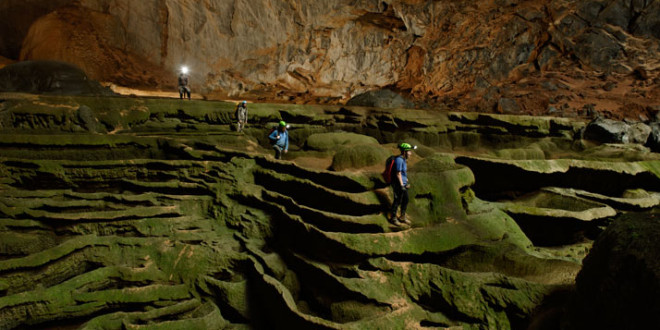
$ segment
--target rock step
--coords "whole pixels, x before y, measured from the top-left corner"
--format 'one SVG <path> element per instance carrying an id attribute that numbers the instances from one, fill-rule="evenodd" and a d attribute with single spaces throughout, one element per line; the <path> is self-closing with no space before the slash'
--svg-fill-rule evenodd
<path id="1" fill-rule="evenodd" d="M 362 216 L 381 212 L 383 208 L 375 193 L 370 191 L 359 193 L 350 193 L 332 190 L 308 180 L 268 170 L 259 169 L 254 172 L 254 177 L 255 183 L 264 187 L 265 189 L 276 192 L 289 197 L 299 204 L 315 209 L 323 211 L 355 216 Z"/>
<path id="2" fill-rule="evenodd" d="M 642 189 L 634 189 L 628 190 L 623 193 L 623 197 L 612 197 L 577 189 L 551 187 L 542 189 L 568 195 L 573 195 L 606 204 L 618 210 L 640 211 L 660 206 L 660 192 L 648 192 Z"/>
<path id="3" fill-rule="evenodd" d="M 313 225 L 324 231 L 329 232 L 360 233 L 375 233 L 387 231 L 388 223 L 384 215 L 377 214 L 358 216 L 352 216 L 339 213 L 322 211 L 298 204 L 293 199 L 283 195 L 266 190 L 264 190 L 262 196 L 264 200 L 281 205 L 291 214 L 300 216 L 304 221 Z"/>
<path id="4" fill-rule="evenodd" d="M 165 207 L 135 207 L 124 210 L 110 211 L 72 212 L 65 213 L 26 209 L 19 217 L 26 216 L 32 219 L 38 219 L 46 222 L 69 221 L 84 221 L 107 222 L 135 219 L 154 218 L 164 218 L 181 216 L 182 214 L 179 206 L 167 206 Z"/>
<path id="5" fill-rule="evenodd" d="M 89 330 L 103 328 L 120 328 L 124 327 L 133 328 L 143 327 L 147 323 L 151 325 L 171 329 L 218 329 L 226 327 L 228 323 L 222 316 L 219 309 L 215 304 L 208 302 L 204 303 L 197 298 L 186 300 L 165 307 L 155 308 L 142 312 L 117 312 L 95 317 L 84 324 L 80 330 Z"/>
<path id="6" fill-rule="evenodd" d="M 368 178 L 366 180 L 364 175 L 359 175 L 347 173 L 307 169 L 290 162 L 271 160 L 265 157 L 255 157 L 258 166 L 280 173 L 288 174 L 295 177 L 308 179 L 316 184 L 320 185 L 332 190 L 353 193 L 360 193 L 365 192 L 374 188 L 374 182 Z"/>
<path id="7" fill-rule="evenodd" d="M 645 189 L 651 191 L 657 190 L 660 185 L 660 161 L 618 162 L 591 161 L 568 159 L 538 160 L 506 160 L 487 158 L 459 156 L 455 161 L 470 168 L 474 174 L 476 182 L 473 188 L 478 195 L 484 198 L 494 200 L 504 197 L 509 193 L 515 192 L 519 194 L 536 191 L 544 187 L 558 187 L 578 189 L 609 196 L 619 196 L 628 189 Z"/>

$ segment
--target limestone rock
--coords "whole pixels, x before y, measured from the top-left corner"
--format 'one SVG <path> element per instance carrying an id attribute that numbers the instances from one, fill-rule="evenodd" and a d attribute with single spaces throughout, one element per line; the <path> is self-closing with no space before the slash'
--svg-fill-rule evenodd
<path id="1" fill-rule="evenodd" d="M 585 236 L 593 238 L 599 233 L 597 226 L 602 223 L 602 220 L 616 215 L 616 211 L 610 206 L 567 193 L 559 189 L 551 189 L 545 188 L 540 191 L 529 194 L 509 202 L 502 203 L 502 209 L 513 217 L 534 244 L 540 246 L 557 246 L 566 245 L 584 240 Z"/>
<path id="2" fill-rule="evenodd" d="M 103 125 L 99 123 L 93 111 L 87 106 L 84 105 L 76 110 L 76 116 L 83 126 L 86 129 L 92 133 L 106 133 L 107 131 Z"/>
<path id="3" fill-rule="evenodd" d="M 630 125 L 629 134 L 629 142 L 637 144 L 645 144 L 647 141 L 652 131 L 651 127 L 641 122 L 637 122 Z"/>
<path id="4" fill-rule="evenodd" d="M 660 152 L 660 122 L 656 122 L 651 124 L 651 132 L 645 145 L 655 152 Z"/>
<path id="5" fill-rule="evenodd" d="M 590 139 L 607 143 L 623 143 L 628 142 L 626 136 L 628 129 L 628 125 L 625 123 L 608 119 L 598 118 L 591 122 L 585 127 L 584 136 L 585 139 Z"/>
<path id="6" fill-rule="evenodd" d="M 515 114 L 520 113 L 521 109 L 517 102 L 513 99 L 507 98 L 501 98 L 498 102 L 497 108 L 499 113 L 508 114 Z"/>
<path id="7" fill-rule="evenodd" d="M 190 67 L 192 88 L 213 97 L 231 97 L 323 103 L 344 103 L 355 95 L 391 87 L 420 102 L 492 111 L 501 94 L 484 97 L 483 84 L 525 92 L 542 71 L 550 69 L 572 74 L 576 66 L 609 73 L 629 73 L 632 68 L 645 67 L 658 61 L 658 2 L 596 1 L 572 2 L 469 1 L 459 2 L 398 0 L 387 2 L 336 0 L 320 2 L 279 0 L 267 1 L 206 0 L 190 3 L 171 0 L 156 1 L 98 0 L 19 1 L 6 0 L 0 8 L 1 27 L 0 55 L 13 60 L 47 59 L 69 61 L 84 69 L 93 79 L 125 85 L 165 89 L 175 87 L 175 71 L 184 64 Z M 518 98 L 521 109 L 529 112 L 538 107 L 536 95 Z"/>
<path id="8" fill-rule="evenodd" d="M 334 155 L 331 168 L 335 170 L 356 169 L 383 163 L 383 159 L 385 159 L 389 156 L 389 152 L 384 148 L 377 144 L 356 144 L 354 145 L 346 146 L 338 150 L 336 154 Z"/>
<path id="9" fill-rule="evenodd" d="M 377 145 L 378 141 L 372 137 L 360 134 L 344 132 L 335 132 L 331 133 L 326 133 L 314 134 L 308 137 L 305 143 L 305 147 L 312 150 L 325 151 L 332 150 L 336 150 L 344 146 L 359 144 L 373 144 Z"/>
<path id="10" fill-rule="evenodd" d="M 5 0 L 0 5 L 0 31 L 2 31 L 2 38 L 0 38 L 0 54 L 9 58 L 18 59 L 23 41 L 31 25 L 40 17 L 49 13 L 62 6 L 70 4 L 74 0 L 55 0 L 46 2 L 38 0 Z"/>
<path id="11" fill-rule="evenodd" d="M 414 103 L 406 99 L 399 94 L 389 90 L 385 89 L 383 90 L 372 91 L 360 94 L 350 99 L 346 104 L 350 106 L 359 106 L 383 108 L 414 108 Z"/>
<path id="12" fill-rule="evenodd" d="M 546 218 L 582 217 L 581 222 L 606 225 L 613 210 L 583 199 L 598 200 L 619 210 L 647 209 L 657 206 L 658 155 L 637 150 L 639 159 L 580 160 L 588 151 L 576 155 L 573 134 L 585 124 L 562 118 L 333 106 L 250 103 L 250 128 L 240 135 L 230 130 L 235 104 L 229 102 L 147 98 L 32 95 L 5 93 L 0 101 L 0 311 L 0 328 L 51 327 L 76 324 L 87 329 L 149 327 L 195 329 L 292 327 L 297 328 L 527 328 L 530 314 L 555 290 L 571 286 L 590 242 L 549 249 L 534 244 L 513 218 L 492 201 L 512 198 L 550 186 L 583 189 L 563 199 L 539 193 L 524 206 Z M 423 144 L 409 160 L 411 226 L 391 226 L 384 215 L 392 195 L 378 176 L 389 147 L 402 140 Z M 265 135 L 280 116 L 294 122 L 291 134 L 297 145 L 309 140 L 316 149 L 294 148 L 286 160 L 273 160 Z M 362 159 L 352 160 L 353 152 L 368 148 L 378 163 L 351 171 L 326 171 L 331 153 L 347 149 L 352 164 L 362 166 Z M 395 21 L 372 15 L 369 23 L 399 28 Z M 95 134 L 88 129 L 96 122 L 112 130 L 111 134 Z M 499 157 L 540 158 L 531 160 L 492 159 L 493 150 L 500 150 Z M 311 168 L 300 164 L 319 161 L 325 166 Z M 379 129 L 389 122 L 392 131 Z"/>
<path id="13" fill-rule="evenodd" d="M 606 143 L 628 143 L 645 144 L 651 133 L 651 128 L 647 125 L 640 123 L 628 124 L 624 122 L 601 118 L 596 118 L 585 127 L 584 138 Z"/>
<path id="14" fill-rule="evenodd" d="M 103 87 L 97 82 L 89 79 L 85 73 L 77 67 L 68 63 L 49 61 L 26 61 L 8 65 L 0 70 L 0 91 L 11 92 L 40 93 L 74 95 L 110 95 L 115 94 Z"/>
<path id="15" fill-rule="evenodd" d="M 567 316 L 565 320 L 565 329 L 598 328 L 643 328 L 650 324 L 655 324 L 660 304 L 656 298 L 660 292 L 660 265 L 657 253 L 660 249 L 660 244 L 657 238 L 660 233 L 657 214 L 646 213 L 625 215 L 615 220 L 596 241 L 592 250 L 584 261 L 582 269 L 575 280 L 577 288 L 572 303 L 566 308 Z"/>

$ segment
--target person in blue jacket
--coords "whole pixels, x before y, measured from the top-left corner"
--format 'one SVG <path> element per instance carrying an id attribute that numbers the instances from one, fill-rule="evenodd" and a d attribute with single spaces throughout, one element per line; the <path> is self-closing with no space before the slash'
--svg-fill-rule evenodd
<path id="1" fill-rule="evenodd" d="M 393 203 L 390 212 L 390 222 L 395 225 L 406 224 L 410 224 L 410 220 L 406 216 L 407 205 L 409 201 L 408 190 L 410 187 L 410 183 L 407 176 L 407 161 L 417 146 L 413 146 L 408 143 L 402 143 L 398 146 L 401 152 L 400 156 L 396 157 L 393 165 L 392 178 L 391 184 L 393 189 Z M 397 217 L 397 211 L 400 206 L 400 216 Z"/>
<path id="2" fill-rule="evenodd" d="M 273 130 L 269 136 L 270 141 L 275 152 L 275 159 L 282 159 L 282 153 L 287 153 L 289 145 L 289 138 L 287 130 L 288 126 L 285 121 L 280 121 L 278 125 L 277 129 Z"/>

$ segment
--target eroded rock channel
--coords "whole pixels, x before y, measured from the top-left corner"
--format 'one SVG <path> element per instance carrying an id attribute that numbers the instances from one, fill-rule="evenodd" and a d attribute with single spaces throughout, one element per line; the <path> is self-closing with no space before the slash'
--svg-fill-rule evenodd
<path id="1" fill-rule="evenodd" d="M 591 144 L 574 138 L 586 123 L 562 118 L 506 116 L 350 107 L 250 104 L 250 124 L 243 135 L 232 131 L 232 103 L 110 97 L 33 96 L 5 94 L 0 105 L 0 328 L 74 326 L 87 329 L 162 327 L 166 328 L 414 328 L 457 327 L 490 329 L 527 328 L 550 295 L 572 289 L 583 258 L 600 232 L 624 213 L 655 212 L 660 201 L 660 155 L 638 145 Z M 391 227 L 383 213 L 392 197 L 379 175 L 385 157 L 394 152 L 395 143 L 405 140 L 420 146 L 410 163 L 412 226 Z M 283 161 L 273 159 L 265 137 L 269 129 L 281 118 L 291 123 L 291 150 Z"/>

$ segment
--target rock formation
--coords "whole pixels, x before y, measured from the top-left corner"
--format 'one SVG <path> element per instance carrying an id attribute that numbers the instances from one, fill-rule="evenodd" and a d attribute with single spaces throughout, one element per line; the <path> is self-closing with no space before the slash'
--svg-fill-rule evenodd
<path id="1" fill-rule="evenodd" d="M 660 54 L 660 1 L 589 0 L 387 1 L 208 0 L 194 1 L 158 0 L 5 0 L 0 2 L 0 328 L 297 328 L 462 328 L 503 329 L 586 328 L 614 318 L 624 327 L 644 321 L 656 308 L 652 299 L 658 284 L 651 247 L 660 200 Z M 392 226 L 384 215 L 392 197 L 380 174 L 383 162 L 403 140 L 420 146 L 409 161 L 411 225 Z M 250 121 L 242 134 L 232 129 L 234 105 L 230 102 L 108 96 L 91 80 L 139 89 L 174 90 L 177 70 L 184 64 L 190 68 L 193 91 L 205 99 L 249 98 Z M 273 160 L 266 134 L 281 119 L 291 124 L 291 147 L 284 160 Z"/>
<path id="2" fill-rule="evenodd" d="M 112 91 L 103 87 L 96 81 L 90 80 L 82 70 L 68 63 L 51 61 L 25 61 L 8 65 L 0 70 L 0 90 L 7 92 L 14 92 L 40 94 L 42 93 L 51 94 L 78 95 L 114 95 Z"/>
<path id="3" fill-rule="evenodd" d="M 651 119 L 650 107 L 660 104 L 660 55 L 658 1 L 589 0 L 580 2 L 559 0 L 425 1 L 271 1 L 205 0 L 200 2 L 103 0 L 17 1 L 9 0 L 0 5 L 3 38 L 0 42 L 0 55 L 15 60 L 52 59 L 72 62 L 85 70 L 94 79 L 128 86 L 166 89 L 174 86 L 175 71 L 185 64 L 191 68 L 193 87 L 212 97 L 237 97 L 267 100 L 322 103 L 344 103 L 360 93 L 388 88 L 397 90 L 424 106 L 446 106 L 456 110 L 491 112 L 495 111 L 572 116 L 594 111 L 615 119 Z"/>
<path id="4" fill-rule="evenodd" d="M 614 223 L 598 238 L 591 253 L 584 261 L 584 267 L 577 276 L 577 288 L 570 305 L 566 309 L 566 315 L 563 328 L 569 329 L 598 328 L 604 327 L 643 328 L 657 320 L 656 313 L 660 308 L 656 297 L 660 288 L 660 270 L 656 253 L 659 249 L 657 237 L 659 228 L 657 224 L 658 217 L 657 212 L 624 216 Z"/>
<path id="5" fill-rule="evenodd" d="M 220 328 L 224 327 L 371 328 L 457 327 L 519 329 L 538 323 L 548 300 L 571 287 L 594 238 L 621 213 L 652 212 L 660 204 L 658 155 L 639 145 L 595 145 L 576 139 L 587 122 L 563 118 L 353 107 L 250 104 L 249 125 L 241 135 L 232 130 L 234 103 L 117 97 L 5 95 L 0 96 L 0 328 L 41 327 L 119 328 L 147 325 L 186 328 Z M 420 145 L 410 162 L 412 226 L 391 226 L 383 215 L 391 197 L 379 175 L 383 163 L 371 160 L 391 153 L 395 142 L 405 140 Z M 291 124 L 291 149 L 285 161 L 272 160 L 265 135 L 282 118 Z"/>

